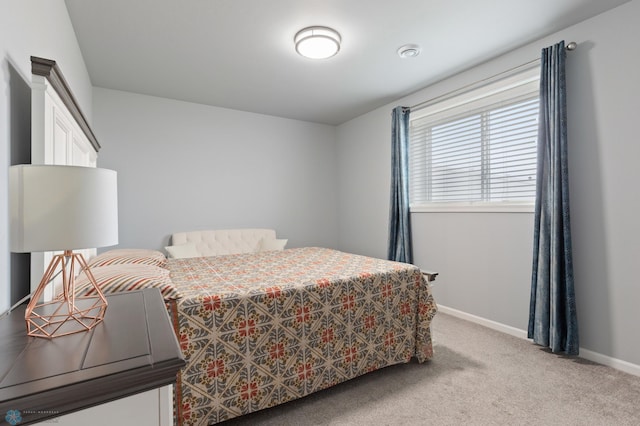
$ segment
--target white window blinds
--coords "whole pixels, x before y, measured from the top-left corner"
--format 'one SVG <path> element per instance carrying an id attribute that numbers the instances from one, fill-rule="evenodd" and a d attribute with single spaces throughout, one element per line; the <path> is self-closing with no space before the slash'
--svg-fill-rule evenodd
<path id="1" fill-rule="evenodd" d="M 486 206 L 509 204 L 520 204 L 533 205 L 535 198 L 539 69 L 535 68 L 430 105 L 415 112 L 411 111 L 409 144 L 410 172 L 410 192 L 411 208 L 415 210 L 422 206 L 455 204 L 459 206 L 482 204 Z"/>

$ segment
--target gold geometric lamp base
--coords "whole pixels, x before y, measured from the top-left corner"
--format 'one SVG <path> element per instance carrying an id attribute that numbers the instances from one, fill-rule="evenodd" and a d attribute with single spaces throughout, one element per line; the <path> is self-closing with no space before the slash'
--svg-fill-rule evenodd
<path id="1" fill-rule="evenodd" d="M 107 306 L 107 301 L 99 287 L 82 254 L 67 250 L 63 254 L 55 255 L 51 261 L 26 310 L 25 317 L 27 328 L 27 334 L 34 337 L 53 338 L 90 330 L 103 320 Z M 57 274 L 62 274 L 63 291 L 50 302 L 39 302 L 48 284 L 55 278 Z M 81 274 L 85 274 L 90 284 L 95 290 L 96 296 L 84 296 L 76 297 L 75 292 L 76 270 Z"/>

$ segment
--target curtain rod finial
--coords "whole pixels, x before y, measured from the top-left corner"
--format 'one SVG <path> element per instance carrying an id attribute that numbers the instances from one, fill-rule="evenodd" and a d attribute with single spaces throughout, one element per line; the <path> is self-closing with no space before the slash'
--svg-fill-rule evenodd
<path id="1" fill-rule="evenodd" d="M 577 43 L 575 42 L 569 42 L 566 46 L 566 50 L 571 51 L 575 50 L 577 47 Z"/>

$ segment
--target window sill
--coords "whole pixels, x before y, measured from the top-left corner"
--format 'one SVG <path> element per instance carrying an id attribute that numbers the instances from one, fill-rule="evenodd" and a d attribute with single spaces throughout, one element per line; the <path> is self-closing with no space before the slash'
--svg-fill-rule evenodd
<path id="1" fill-rule="evenodd" d="M 433 203 L 420 205 L 410 206 L 410 213 L 534 213 L 536 205 L 527 203 L 526 204 L 512 203 Z"/>

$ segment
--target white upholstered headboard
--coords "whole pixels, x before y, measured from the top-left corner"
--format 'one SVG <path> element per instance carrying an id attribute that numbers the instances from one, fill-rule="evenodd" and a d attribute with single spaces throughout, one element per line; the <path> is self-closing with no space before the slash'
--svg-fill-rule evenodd
<path id="1" fill-rule="evenodd" d="M 248 228 L 242 229 L 204 230 L 200 231 L 182 232 L 172 234 L 172 245 L 177 246 L 187 244 L 191 244 L 195 245 L 196 250 L 200 256 L 211 256 L 228 254 L 247 253 L 259 251 L 263 240 L 276 240 L 276 232 L 272 229 L 263 229 Z"/>

